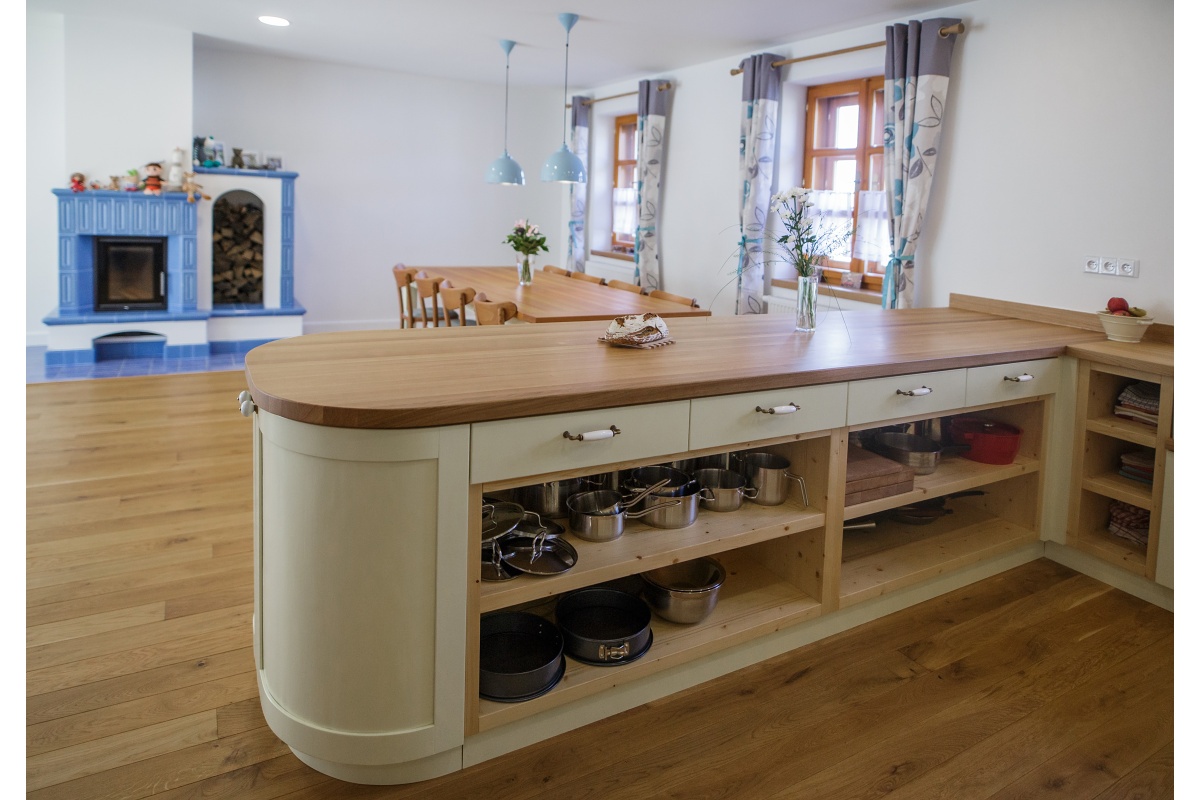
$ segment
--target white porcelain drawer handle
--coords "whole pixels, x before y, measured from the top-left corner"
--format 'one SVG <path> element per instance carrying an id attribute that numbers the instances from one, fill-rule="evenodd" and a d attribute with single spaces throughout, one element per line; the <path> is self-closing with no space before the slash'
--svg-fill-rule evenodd
<path id="1" fill-rule="evenodd" d="M 1024 373 L 1015 377 L 1005 376 L 1003 381 L 1018 382 L 1024 382 L 1029 381 L 1034 379 L 1034 376 L 1027 373 Z"/>
<path id="2" fill-rule="evenodd" d="M 798 404 L 790 403 L 785 405 L 765 408 L 761 406 L 756 406 L 755 412 L 767 414 L 788 414 L 793 413 L 799 410 Z"/>
<path id="3" fill-rule="evenodd" d="M 904 390 L 896 389 L 896 395 L 913 396 L 922 396 L 931 394 L 933 390 L 929 387 L 925 386 L 921 386 L 920 388 L 909 390 Z"/>
<path id="4" fill-rule="evenodd" d="M 614 425 L 606 429 L 585 432 L 580 434 L 572 434 L 568 431 L 564 431 L 562 435 L 566 439 L 578 441 L 595 441 L 613 438 L 622 432 Z"/>

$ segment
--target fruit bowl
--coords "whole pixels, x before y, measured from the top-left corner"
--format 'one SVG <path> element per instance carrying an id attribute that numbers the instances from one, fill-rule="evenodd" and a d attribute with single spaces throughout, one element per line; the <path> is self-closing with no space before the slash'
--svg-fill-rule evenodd
<path id="1" fill-rule="evenodd" d="M 1152 317 L 1141 317 L 1117 315 L 1105 310 L 1097 312 L 1109 340 L 1124 342 L 1140 342 L 1146 330 L 1153 322 Z"/>

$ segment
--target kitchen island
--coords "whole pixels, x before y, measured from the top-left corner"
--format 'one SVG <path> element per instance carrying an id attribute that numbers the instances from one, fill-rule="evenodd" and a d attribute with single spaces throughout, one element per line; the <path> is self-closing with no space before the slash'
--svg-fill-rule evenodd
<path id="1" fill-rule="evenodd" d="M 1066 349 L 1104 342 L 1099 332 L 952 308 L 847 313 L 811 335 L 795 334 L 790 319 L 767 316 L 670 320 L 674 345 L 644 352 L 597 343 L 604 327 L 596 323 L 319 334 L 275 342 L 252 350 L 245 362 L 255 426 L 255 653 L 263 712 L 272 729 L 306 764 L 335 777 L 361 783 L 409 783 L 460 769 L 826 636 L 1046 554 L 1045 540 L 1065 542 L 1065 487 L 1070 470 L 1073 360 Z M 479 575 L 483 494 L 541 482 L 747 449 L 784 455 L 807 480 L 808 503 L 795 491 L 783 505 L 701 515 L 689 528 L 662 531 L 632 522 L 619 540 L 601 543 L 574 540 L 579 564 L 564 574 L 486 584 Z M 618 666 L 571 665 L 552 692 L 519 704 L 478 698 L 479 616 L 504 609 L 544 610 L 561 593 L 701 556 L 717 557 L 730 575 L 714 614 L 695 626 L 653 621 L 654 642 L 644 658 Z M 1021 427 L 1020 451 L 1009 465 L 950 459 L 904 493 L 845 506 L 846 454 L 855 433 L 880 426 L 968 412 Z M 914 502 L 974 489 L 953 514 L 920 529 L 892 524 L 844 535 L 843 522 Z M 613 429 L 610 438 L 577 442 L 569 436 Z"/>

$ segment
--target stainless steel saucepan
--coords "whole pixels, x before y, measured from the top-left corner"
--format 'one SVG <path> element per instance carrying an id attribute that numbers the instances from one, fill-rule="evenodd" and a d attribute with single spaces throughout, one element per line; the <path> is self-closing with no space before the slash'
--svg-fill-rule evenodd
<path id="1" fill-rule="evenodd" d="M 682 501 L 678 498 L 670 498 L 635 512 L 627 510 L 654 490 L 664 487 L 666 482 L 660 482 L 630 497 L 623 495 L 619 492 L 605 489 L 582 492 L 572 496 L 567 501 L 569 526 L 571 531 L 581 539 L 594 542 L 605 542 L 614 540 L 623 534 L 626 519 L 636 519 L 652 513 L 661 508 L 680 505 Z"/>

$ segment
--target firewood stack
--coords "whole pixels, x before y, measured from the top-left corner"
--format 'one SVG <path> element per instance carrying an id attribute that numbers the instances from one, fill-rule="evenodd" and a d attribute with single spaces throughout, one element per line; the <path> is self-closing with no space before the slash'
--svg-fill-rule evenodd
<path id="1" fill-rule="evenodd" d="M 263 210 L 252 204 L 238 204 L 222 198 L 213 205 L 213 305 L 242 303 L 259 304 L 263 303 Z"/>

